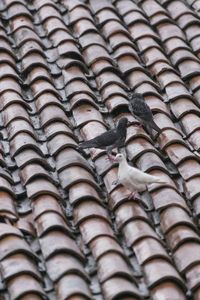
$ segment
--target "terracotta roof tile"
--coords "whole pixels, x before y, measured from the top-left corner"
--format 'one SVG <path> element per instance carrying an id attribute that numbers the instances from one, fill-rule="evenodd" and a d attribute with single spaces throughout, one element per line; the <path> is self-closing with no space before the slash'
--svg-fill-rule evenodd
<path id="1" fill-rule="evenodd" d="M 199 96 L 199 1 L 146 0 L 142 1 L 90 1 L 84 2 L 69 0 L 58 2 L 47 0 L 32 2 L 3 0 L 0 12 L 3 21 L 0 25 L 0 55 L 1 63 L 0 86 L 1 134 L 2 146 L 0 152 L 0 246 L 1 268 L 5 292 L 13 299 L 95 299 L 168 299 L 187 299 L 189 294 L 195 299 L 199 299 L 199 244 L 198 217 L 200 213 L 199 190 Z M 88 140 L 111 128 L 125 115 L 131 123 L 128 127 L 125 149 L 129 160 L 137 167 L 146 172 L 164 179 L 163 185 L 150 185 L 147 191 L 133 200 L 128 199 L 128 190 L 120 185 L 115 187 L 111 184 L 117 175 L 117 165 L 106 160 L 105 150 L 93 149 L 79 152 L 77 146 L 79 141 Z M 142 93 L 154 116 L 155 121 L 161 129 L 161 133 L 149 136 L 145 128 L 138 128 L 136 119 L 131 114 L 128 107 L 130 91 Z M 40 263 L 36 254 L 40 255 Z"/>
<path id="2" fill-rule="evenodd" d="M 153 297 L 155 300 L 159 300 L 161 296 L 162 297 L 177 297 L 177 299 L 183 300 L 187 299 L 186 298 L 185 292 L 184 292 L 173 282 L 169 282 L 166 284 L 167 283 L 162 283 L 158 285 L 150 291 Z"/>

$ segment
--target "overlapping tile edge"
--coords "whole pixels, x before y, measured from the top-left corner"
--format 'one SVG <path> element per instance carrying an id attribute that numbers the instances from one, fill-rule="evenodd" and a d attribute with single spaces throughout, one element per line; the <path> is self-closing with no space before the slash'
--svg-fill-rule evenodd
<path id="1" fill-rule="evenodd" d="M 200 261 L 198 219 L 200 210 L 199 199 L 199 101 L 199 51 L 198 47 L 199 23 L 198 1 L 136 1 L 90 1 L 86 4 L 73 0 L 58 2 L 36 0 L 28 4 L 24 1 L 5 1 L 1 8 L 1 15 L 4 19 L 0 31 L 1 45 L 0 107 L 2 114 L 2 148 L 0 152 L 1 172 L 0 176 L 1 192 L 0 200 L 1 230 L 0 238 L 1 272 L 4 281 L 1 297 L 7 299 L 102 299 L 136 299 L 148 297 L 147 286 L 152 299 L 168 299 L 170 294 L 175 299 L 186 299 L 192 294 L 195 300 L 200 299 L 199 279 L 199 267 Z M 145 171 L 166 178 L 168 185 L 160 187 L 154 185 L 149 191 L 153 201 L 145 195 L 144 200 L 150 209 L 146 213 L 139 201 L 127 201 L 127 191 L 121 187 L 114 188 L 111 184 L 116 177 L 117 165 L 113 166 L 105 160 L 106 156 L 103 151 L 92 151 L 85 157 L 76 149 L 81 130 L 82 137 L 88 139 L 105 130 L 108 124 L 113 125 L 112 120 L 118 121 L 121 116 L 126 116 L 134 123 L 128 129 L 126 148 L 129 160 Z M 157 137 L 157 146 L 146 133 L 134 125 L 135 120 L 127 110 L 129 88 L 142 93 L 155 114 L 155 119 L 164 134 Z M 89 269 L 90 262 L 97 271 Z M 4 287 L 10 295 L 3 292 Z"/>

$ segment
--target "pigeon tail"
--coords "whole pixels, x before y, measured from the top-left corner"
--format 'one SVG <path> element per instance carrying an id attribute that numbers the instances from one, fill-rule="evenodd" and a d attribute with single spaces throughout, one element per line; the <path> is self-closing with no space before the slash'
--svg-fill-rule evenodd
<path id="1" fill-rule="evenodd" d="M 96 142 L 91 140 L 90 141 L 86 141 L 82 143 L 79 144 L 79 148 L 83 149 L 96 147 Z"/>
<path id="2" fill-rule="evenodd" d="M 154 121 L 153 119 L 149 124 L 152 128 L 160 134 L 161 132 L 161 130 Z"/>
<path id="3" fill-rule="evenodd" d="M 162 183 L 164 184 L 168 183 L 161 178 L 159 178 L 155 176 L 153 176 L 154 180 L 153 178 L 154 182 L 153 180 L 152 183 Z"/>

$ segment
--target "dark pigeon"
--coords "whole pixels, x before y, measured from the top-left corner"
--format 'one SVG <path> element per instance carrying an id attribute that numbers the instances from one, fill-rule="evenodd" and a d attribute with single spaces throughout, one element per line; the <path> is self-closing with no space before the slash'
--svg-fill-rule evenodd
<path id="1" fill-rule="evenodd" d="M 121 118 L 118 123 L 117 127 L 106 132 L 92 139 L 87 141 L 80 144 L 79 143 L 79 148 L 83 149 L 88 148 L 93 148 L 106 149 L 106 150 L 108 154 L 108 158 L 112 160 L 112 154 L 111 156 L 112 149 L 117 148 L 119 153 L 119 148 L 123 147 L 125 143 L 126 137 L 127 128 L 128 120 L 127 118 Z"/>
<path id="2" fill-rule="evenodd" d="M 144 125 L 148 132 L 152 135 L 152 129 L 153 129 L 159 133 L 161 133 L 161 130 L 154 121 L 153 119 L 153 115 L 149 107 L 146 103 L 142 94 L 138 93 L 135 93 L 130 96 L 129 110 L 131 111 L 131 112 L 136 118 L 139 121 Z"/>

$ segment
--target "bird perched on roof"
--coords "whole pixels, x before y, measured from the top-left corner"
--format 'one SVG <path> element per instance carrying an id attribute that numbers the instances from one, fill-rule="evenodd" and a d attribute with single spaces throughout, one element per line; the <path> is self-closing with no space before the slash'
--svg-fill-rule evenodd
<path id="1" fill-rule="evenodd" d="M 118 172 L 118 179 L 112 183 L 114 185 L 118 183 L 122 183 L 121 184 L 129 189 L 131 193 L 129 196 L 129 199 L 135 197 L 135 193 L 138 192 L 142 192 L 146 190 L 146 186 L 149 184 L 154 183 L 166 183 L 161 178 L 154 176 L 148 174 L 136 168 L 129 165 L 126 159 L 123 154 L 120 153 L 116 155 L 115 160 L 118 161 L 119 165 Z"/>
<path id="2" fill-rule="evenodd" d="M 135 94 L 131 94 L 130 98 L 129 109 L 134 116 L 144 125 L 148 132 L 152 135 L 152 129 L 153 129 L 159 133 L 161 133 L 161 130 L 157 125 L 153 119 L 153 115 L 149 107 L 146 103 L 142 94 L 138 93 L 133 93 Z"/>
<path id="3" fill-rule="evenodd" d="M 109 160 L 113 160 L 113 158 L 111 154 L 112 150 L 112 149 L 117 148 L 119 152 L 119 148 L 123 147 L 125 143 L 127 130 L 128 119 L 124 117 L 119 120 L 117 127 L 106 132 L 92 139 L 79 144 L 79 148 L 83 149 L 88 148 L 93 148 L 106 149 L 108 156 Z"/>

